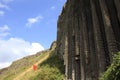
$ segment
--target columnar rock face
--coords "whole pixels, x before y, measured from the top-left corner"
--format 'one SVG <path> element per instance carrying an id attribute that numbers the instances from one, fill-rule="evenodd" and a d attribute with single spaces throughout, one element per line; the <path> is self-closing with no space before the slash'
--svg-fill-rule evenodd
<path id="1" fill-rule="evenodd" d="M 119 51 L 120 49 L 120 0 L 67 0 L 67 1 L 63 8 L 62 12 L 59 17 L 58 23 L 57 40 L 57 52 L 64 61 L 65 69 L 66 80 L 98 80 L 98 79 L 102 73 L 106 70 L 107 66 L 111 64 L 113 54 Z"/>

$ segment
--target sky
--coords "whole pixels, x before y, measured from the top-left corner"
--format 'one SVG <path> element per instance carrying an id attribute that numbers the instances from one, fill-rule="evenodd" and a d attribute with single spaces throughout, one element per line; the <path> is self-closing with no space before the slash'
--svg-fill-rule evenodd
<path id="1" fill-rule="evenodd" d="M 35 53 L 49 48 L 52 42 L 56 40 L 57 34 L 57 23 L 58 17 L 60 14 L 63 6 L 66 1 L 67 0 L 0 0 L 0 68 L 3 68 L 8 66 L 14 61 L 21 58 L 26 56 L 35 54 Z"/>

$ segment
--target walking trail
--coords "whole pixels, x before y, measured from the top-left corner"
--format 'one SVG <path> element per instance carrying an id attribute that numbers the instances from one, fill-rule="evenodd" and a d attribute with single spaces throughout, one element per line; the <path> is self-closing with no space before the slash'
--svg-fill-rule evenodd
<path id="1" fill-rule="evenodd" d="M 32 70 L 33 70 L 32 65 L 31 67 L 27 69 L 23 72 L 13 79 L 14 80 L 18 80 L 27 73 Z M 44 61 L 49 57 L 49 53 L 46 53 L 48 54 L 39 61 L 35 63 L 36 66 Z"/>

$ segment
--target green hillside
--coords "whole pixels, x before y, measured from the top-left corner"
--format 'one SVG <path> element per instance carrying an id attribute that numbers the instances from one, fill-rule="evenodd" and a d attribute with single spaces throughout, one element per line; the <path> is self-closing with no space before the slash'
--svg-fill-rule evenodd
<path id="1" fill-rule="evenodd" d="M 6 68 L 0 70 L 0 80 L 60 80 L 64 79 L 64 70 L 63 61 L 60 59 L 59 58 L 57 54 L 55 52 L 55 48 L 56 46 L 54 42 L 49 50 L 41 51 L 43 52 L 38 52 L 37 54 L 25 57 L 21 59 L 14 62 L 13 63 L 10 67 Z M 35 72 L 32 67 L 35 63 L 37 65 L 37 69 Z"/>

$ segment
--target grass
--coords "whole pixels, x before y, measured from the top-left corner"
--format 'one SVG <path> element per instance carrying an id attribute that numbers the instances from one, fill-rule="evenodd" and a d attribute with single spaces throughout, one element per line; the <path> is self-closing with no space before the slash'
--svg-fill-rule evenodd
<path id="1" fill-rule="evenodd" d="M 33 80 L 33 79 L 30 79 L 30 77 L 33 77 L 36 76 L 41 71 L 38 69 L 35 71 L 32 69 L 32 66 L 31 67 L 29 67 L 30 70 L 28 72 L 25 72 L 25 74 L 23 76 L 19 76 L 19 79 L 16 79 L 16 80 Z M 43 58 L 47 57 L 49 55 L 50 51 L 48 51 L 48 52 L 41 55 L 41 57 L 38 62 L 41 61 Z M 31 68 L 31 69 L 30 68 Z"/>
<path id="2" fill-rule="evenodd" d="M 38 69 L 40 69 L 39 73 L 35 76 L 30 78 L 29 80 L 63 80 L 64 78 L 64 68 L 63 61 L 60 59 L 59 58 L 57 54 L 54 53 L 56 52 L 52 52 L 49 58 L 41 64 L 39 65 Z"/>

